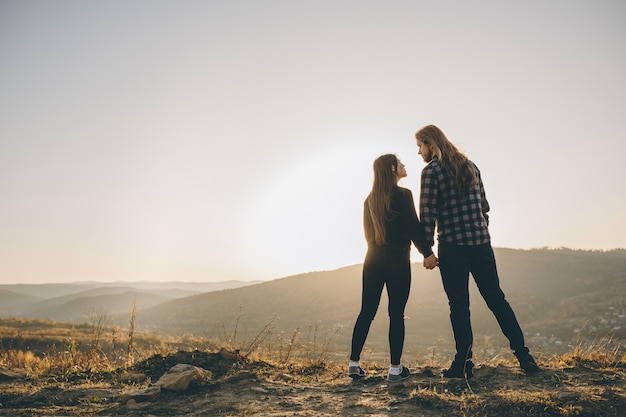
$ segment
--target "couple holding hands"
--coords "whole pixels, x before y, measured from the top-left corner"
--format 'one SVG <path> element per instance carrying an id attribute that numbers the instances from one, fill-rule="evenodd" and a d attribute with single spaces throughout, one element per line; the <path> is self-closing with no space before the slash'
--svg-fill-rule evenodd
<path id="1" fill-rule="evenodd" d="M 450 316 L 456 347 L 456 353 L 449 368 L 442 371 L 445 378 L 469 378 L 473 376 L 472 348 L 473 340 L 469 304 L 469 274 L 471 273 L 483 298 L 496 318 L 523 370 L 529 373 L 540 370 L 525 344 L 523 333 L 513 311 L 500 287 L 494 254 L 488 229 L 488 215 L 489 207 L 478 168 L 433 124 L 420 129 L 415 135 L 419 153 L 427 164 L 422 171 L 418 219 L 411 191 L 398 186 L 398 181 L 407 175 L 405 167 L 396 155 L 388 154 L 378 157 L 373 163 L 374 177 L 372 189 L 364 204 L 364 231 L 368 246 L 363 268 L 361 308 L 353 332 L 348 373 L 353 378 L 360 378 L 366 375 L 360 364 L 360 356 L 372 322 L 378 309 L 383 289 L 386 285 L 388 295 L 390 366 L 387 379 L 390 383 L 409 378 L 409 369 L 401 365 L 401 358 L 405 336 L 404 313 L 409 294 L 411 281 L 410 250 L 412 242 L 424 257 L 423 266 L 428 269 L 439 267 L 443 284 L 450 305 Z M 433 252 L 435 225 L 437 230 L 438 258 Z"/>

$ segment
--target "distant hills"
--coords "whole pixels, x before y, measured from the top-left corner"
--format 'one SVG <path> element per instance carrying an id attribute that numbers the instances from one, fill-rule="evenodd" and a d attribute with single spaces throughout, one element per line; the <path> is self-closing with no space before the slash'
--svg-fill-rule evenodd
<path id="1" fill-rule="evenodd" d="M 151 284 L 130 283 L 111 285 L 92 283 L 67 286 L 64 293 L 61 284 L 46 286 L 0 286 L 0 316 L 21 316 L 29 318 L 54 318 L 58 320 L 84 320 L 85 313 L 97 309 L 108 314 L 111 320 L 125 325 L 132 302 L 135 298 L 138 306 L 137 321 L 140 329 L 153 330 L 172 335 L 190 334 L 200 337 L 214 337 L 225 339 L 251 340 L 270 323 L 276 335 L 283 333 L 286 339 L 296 333 L 304 340 L 314 340 L 321 345 L 332 336 L 333 350 L 344 352 L 348 347 L 353 325 L 360 308 L 362 265 L 358 264 L 331 271 L 314 272 L 257 283 L 217 283 L 218 287 L 192 287 L 183 283 Z M 626 340 L 626 250 L 590 251 L 563 249 L 515 250 L 496 248 L 496 255 L 502 286 L 527 336 L 529 345 L 535 350 L 553 351 L 586 338 L 610 336 L 618 340 Z M 407 334 L 405 353 L 422 354 L 429 349 L 451 349 L 452 345 L 447 303 L 438 271 L 425 271 L 418 262 L 412 265 L 413 278 L 411 294 L 407 308 Z M 507 345 L 493 317 L 471 281 L 471 297 L 476 349 L 496 352 Z M 366 347 L 384 356 L 387 350 L 387 301 L 384 295 Z M 44 299 L 46 293 L 56 295 Z"/>
<path id="2" fill-rule="evenodd" d="M 626 336 L 624 310 L 626 303 L 626 251 L 582 251 L 563 249 L 554 250 L 546 249 L 528 250 L 496 249 L 501 284 L 522 325 L 530 344 L 542 349 L 553 350 L 575 343 L 582 337 L 600 337 L 608 335 L 624 340 Z M 348 346 L 354 322 L 360 307 L 362 265 L 354 265 L 332 271 L 314 272 L 275 280 L 241 288 L 197 295 L 167 302 L 141 312 L 137 320 L 146 328 L 176 334 L 186 333 L 226 338 L 235 333 L 236 325 L 238 337 L 252 338 L 275 317 L 276 331 L 291 335 L 297 327 L 305 339 L 315 332 L 318 341 L 340 329 L 334 337 L 336 345 Z M 407 351 L 417 352 L 437 345 L 452 346 L 447 301 L 441 285 L 439 271 L 425 271 L 419 263 L 412 264 L 413 276 L 411 294 L 407 308 Z M 471 281 L 472 315 L 477 348 L 494 351 L 507 346 L 495 320 Z M 367 344 L 384 351 L 387 343 L 387 301 L 384 295 Z"/>
<path id="3" fill-rule="evenodd" d="M 128 313 L 134 302 L 139 310 L 155 306 L 167 301 L 197 294 L 254 284 L 260 282 L 225 281 L 221 282 L 114 282 L 110 283 L 96 282 L 37 284 L 20 284 L 0 285 L 0 317 L 19 317 L 35 319 L 50 319 L 60 321 L 69 321 L 86 322 L 93 313 L 113 316 Z"/>

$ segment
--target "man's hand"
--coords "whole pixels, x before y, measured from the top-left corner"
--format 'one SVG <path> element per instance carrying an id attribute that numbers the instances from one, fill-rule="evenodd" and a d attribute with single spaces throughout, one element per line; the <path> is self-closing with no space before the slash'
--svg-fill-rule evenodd
<path id="1" fill-rule="evenodd" d="M 439 263 L 437 257 L 433 254 L 426 258 L 424 258 L 423 265 L 426 269 L 431 270 L 438 266 Z"/>

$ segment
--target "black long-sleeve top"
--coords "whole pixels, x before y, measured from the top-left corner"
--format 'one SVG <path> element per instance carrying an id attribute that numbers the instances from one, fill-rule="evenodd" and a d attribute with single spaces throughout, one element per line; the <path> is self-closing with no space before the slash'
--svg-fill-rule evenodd
<path id="1" fill-rule="evenodd" d="M 400 187 L 396 187 L 391 197 L 390 208 L 393 214 L 392 219 L 386 222 L 386 247 L 401 248 L 408 248 L 413 243 L 424 257 L 429 257 L 432 253 L 431 245 L 427 240 L 423 226 L 418 219 L 413 199 L 412 192 L 408 189 Z M 374 240 L 374 230 L 368 206 L 368 199 L 366 199 L 364 205 L 364 227 L 365 237 L 369 247 L 378 246 Z"/>

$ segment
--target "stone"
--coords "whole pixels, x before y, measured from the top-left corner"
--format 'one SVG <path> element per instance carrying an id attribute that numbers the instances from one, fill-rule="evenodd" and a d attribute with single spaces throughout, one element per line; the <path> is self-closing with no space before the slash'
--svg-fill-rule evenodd
<path id="1" fill-rule="evenodd" d="M 211 374 L 210 371 L 188 364 L 178 364 L 174 366 L 157 381 L 154 385 L 166 390 L 177 391 L 185 391 L 193 380 L 198 380 L 203 381 L 211 378 Z"/>

